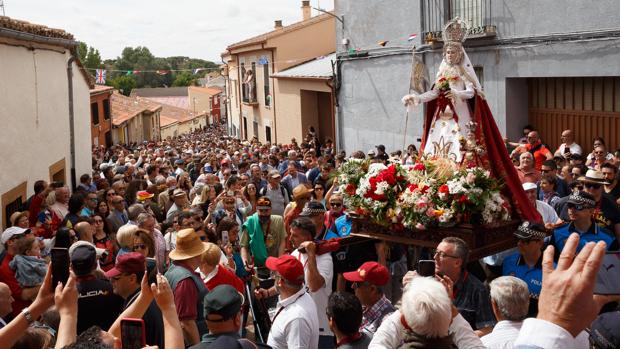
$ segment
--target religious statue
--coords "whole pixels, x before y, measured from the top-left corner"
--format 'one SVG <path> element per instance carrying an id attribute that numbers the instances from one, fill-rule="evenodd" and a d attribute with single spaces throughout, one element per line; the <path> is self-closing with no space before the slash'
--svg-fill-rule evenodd
<path id="1" fill-rule="evenodd" d="M 415 93 L 402 98 L 406 106 L 414 106 L 432 101 L 436 102 L 430 118 L 426 120 L 426 128 L 422 145 L 423 153 L 429 155 L 448 158 L 458 163 L 462 161 L 465 152 L 460 146 L 462 138 L 469 137 L 466 133 L 468 123 L 472 120 L 473 111 L 470 102 L 476 93 L 481 94 L 482 89 L 469 59 L 463 48 L 462 43 L 466 39 L 467 27 L 465 22 L 457 17 L 446 25 L 443 32 L 444 45 L 442 62 L 439 68 L 433 88 L 429 91 L 419 95 Z"/>
<path id="2" fill-rule="evenodd" d="M 488 169 L 491 176 L 502 179 L 505 183 L 503 194 L 511 199 L 513 205 L 519 212 L 520 217 L 533 221 L 540 221 L 540 216 L 534 207 L 529 205 L 515 169 L 504 145 L 503 138 L 500 134 L 492 114 L 482 92 L 482 88 L 467 54 L 462 47 L 467 35 L 467 23 L 457 17 L 447 23 L 443 31 L 443 58 L 431 90 L 420 94 L 415 93 L 404 96 L 402 100 L 410 112 L 415 106 L 425 103 L 426 108 L 423 137 L 420 148 L 425 156 L 450 159 L 464 168 L 479 167 Z M 418 72 L 414 70 L 414 75 Z"/>

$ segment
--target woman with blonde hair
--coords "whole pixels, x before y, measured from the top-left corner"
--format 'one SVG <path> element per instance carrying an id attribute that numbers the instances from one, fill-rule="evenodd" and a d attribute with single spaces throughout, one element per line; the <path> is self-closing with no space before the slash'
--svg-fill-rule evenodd
<path id="1" fill-rule="evenodd" d="M 138 227 L 134 225 L 122 225 L 118 230 L 116 234 L 116 239 L 120 249 L 118 252 L 117 257 L 126 253 L 132 252 L 133 248 L 134 236 L 138 229 Z"/>

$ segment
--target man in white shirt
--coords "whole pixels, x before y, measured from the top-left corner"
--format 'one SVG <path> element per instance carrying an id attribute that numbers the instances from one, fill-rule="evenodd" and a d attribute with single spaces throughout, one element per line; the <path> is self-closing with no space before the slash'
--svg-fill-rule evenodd
<path id="1" fill-rule="evenodd" d="M 522 280 L 513 276 L 503 276 L 493 280 L 490 285 L 490 290 L 492 309 L 495 316 L 498 321 L 490 334 L 481 337 L 483 344 L 490 349 L 511 349 L 515 340 L 518 336 L 523 320 L 527 317 L 529 305 L 529 292 L 527 284 Z"/>
<path id="2" fill-rule="evenodd" d="M 265 264 L 267 268 L 275 273 L 275 289 L 279 291 L 279 299 L 267 342 L 269 346 L 275 349 L 311 349 L 318 348 L 319 336 L 319 322 L 314 301 L 304 286 L 304 267 L 298 259 L 290 255 L 284 255 L 278 258 L 268 257 Z M 256 294 L 259 298 L 271 290 L 257 289 Z"/>
<path id="3" fill-rule="evenodd" d="M 438 289 L 432 286 L 433 292 L 426 292 L 423 298 L 416 296 L 417 292 L 409 293 L 409 285 L 407 285 L 403 298 L 403 307 L 393 313 L 383 320 L 382 324 L 375 333 L 368 349 L 393 349 L 398 348 L 402 345 L 408 330 L 405 326 L 405 323 L 414 332 L 428 337 L 433 331 L 436 336 L 439 329 L 432 326 L 439 322 L 433 320 L 433 324 L 417 322 L 419 325 L 410 326 L 416 321 L 409 321 L 424 315 L 414 311 L 407 312 L 411 307 L 405 306 L 405 303 L 410 301 L 417 302 L 422 299 L 428 297 L 434 301 L 430 304 L 443 303 L 447 297 L 449 306 L 451 305 L 448 295 L 442 296 L 438 296 L 442 290 L 445 294 L 445 288 Z M 452 306 L 452 321 L 449 325 L 447 333 L 452 336 L 452 341 L 457 348 L 462 349 L 486 349 L 479 338 L 475 333 L 470 325 L 456 309 Z M 417 276 L 411 282 L 421 282 L 425 284 L 434 281 L 433 279 L 423 280 L 418 280 L 426 278 Z M 433 318 L 437 315 L 436 308 L 431 309 L 429 304 L 429 308 L 421 307 L 419 309 L 430 309 L 429 318 Z M 445 336 L 443 329 L 441 335 Z M 404 316 L 405 312 L 409 314 Z"/>
<path id="4" fill-rule="evenodd" d="M 535 183 L 527 182 L 522 184 L 522 186 L 531 205 L 535 207 L 542 217 L 545 225 L 548 229 L 553 227 L 562 223 L 562 220 L 558 216 L 555 210 L 551 206 L 544 202 L 537 199 L 537 186 Z"/>
<path id="5" fill-rule="evenodd" d="M 562 144 L 559 146 L 554 155 L 558 155 L 567 158 L 572 154 L 577 154 L 582 155 L 582 149 L 580 145 L 574 142 L 574 135 L 572 130 L 568 129 L 562 132 L 561 137 Z"/>
<path id="6" fill-rule="evenodd" d="M 319 348 L 333 348 L 334 337 L 330 329 L 326 311 L 329 297 L 332 291 L 333 267 L 332 255 L 328 253 L 316 255 L 316 244 L 312 241 L 316 228 L 314 223 L 309 217 L 299 217 L 291 222 L 291 239 L 293 247 L 298 248 L 290 254 L 300 261 L 304 267 L 305 279 L 308 291 L 316 305 L 316 309 L 319 322 Z"/>

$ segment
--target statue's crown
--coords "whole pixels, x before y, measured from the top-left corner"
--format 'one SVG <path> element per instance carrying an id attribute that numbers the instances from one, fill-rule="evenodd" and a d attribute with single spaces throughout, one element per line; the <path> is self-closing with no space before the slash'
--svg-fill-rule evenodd
<path id="1" fill-rule="evenodd" d="M 468 28 L 467 23 L 460 18 L 456 17 L 448 22 L 445 26 L 443 32 L 443 38 L 444 42 L 457 42 L 462 43 L 466 39 Z"/>

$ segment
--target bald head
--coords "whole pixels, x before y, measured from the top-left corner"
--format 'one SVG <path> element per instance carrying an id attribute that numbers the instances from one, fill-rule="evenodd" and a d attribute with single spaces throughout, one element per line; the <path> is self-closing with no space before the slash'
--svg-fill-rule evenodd
<path id="1" fill-rule="evenodd" d="M 94 228 L 92 225 L 85 221 L 76 224 L 74 228 L 76 232 L 79 239 L 80 240 L 87 241 L 92 243 L 93 241 Z"/>
<path id="2" fill-rule="evenodd" d="M 0 318 L 7 320 L 5 317 L 11 313 L 13 309 L 12 304 L 14 300 L 11 294 L 10 289 L 6 283 L 0 282 Z"/>

